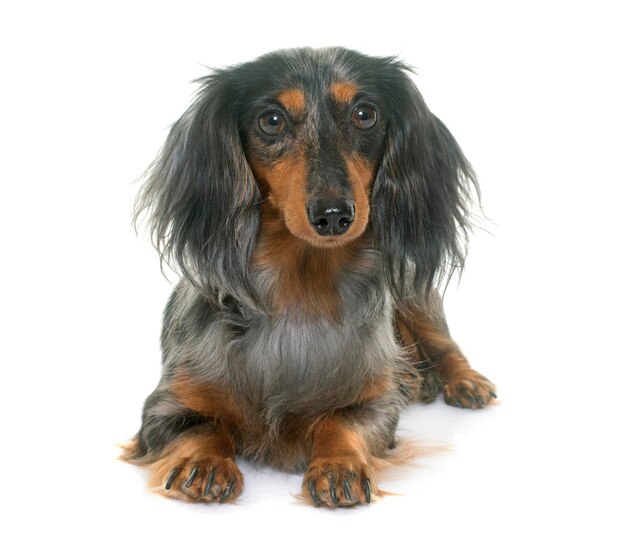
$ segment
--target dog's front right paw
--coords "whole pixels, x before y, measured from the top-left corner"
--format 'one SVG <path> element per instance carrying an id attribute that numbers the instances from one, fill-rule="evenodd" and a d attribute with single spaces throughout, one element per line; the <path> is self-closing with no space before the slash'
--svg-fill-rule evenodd
<path id="1" fill-rule="evenodd" d="M 152 480 L 154 491 L 168 497 L 190 502 L 219 503 L 232 502 L 241 494 L 243 487 L 243 477 L 235 462 L 231 459 L 214 456 L 209 456 L 203 459 L 181 459 L 167 458 L 162 460 L 159 467 Z"/>

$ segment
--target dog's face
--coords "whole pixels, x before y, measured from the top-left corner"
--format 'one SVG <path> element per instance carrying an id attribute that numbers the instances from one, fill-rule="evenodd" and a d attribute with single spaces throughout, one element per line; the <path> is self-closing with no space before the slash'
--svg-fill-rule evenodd
<path id="1" fill-rule="evenodd" d="M 308 69 L 304 66 L 300 77 L 295 77 L 280 62 L 272 72 L 273 83 L 252 84 L 252 88 L 262 86 L 262 91 L 246 97 L 245 102 L 254 103 L 242 115 L 246 155 L 263 195 L 294 236 L 316 247 L 340 246 L 361 235 L 368 224 L 370 210 L 369 201 L 372 184 L 383 152 L 386 130 L 384 109 L 377 94 L 360 87 L 357 79 L 340 74 L 330 69 Z"/>
<path id="2" fill-rule="evenodd" d="M 473 172 L 449 130 L 429 110 L 409 76 L 410 70 L 396 58 L 372 57 L 341 48 L 284 50 L 269 54 L 247 63 L 214 72 L 203 79 L 195 100 L 174 126 L 140 193 L 137 213 L 149 211 L 153 236 L 164 258 L 177 263 L 186 277 L 209 296 L 222 292 L 245 300 L 254 300 L 248 269 L 260 235 L 259 229 L 279 228 L 281 240 L 287 231 L 300 244 L 324 249 L 331 254 L 345 244 L 358 244 L 357 238 L 368 229 L 366 246 L 380 251 L 386 283 L 399 300 L 407 293 L 418 295 L 430 289 L 442 274 L 464 264 L 463 238 L 468 225 L 468 203 L 475 184 Z"/>

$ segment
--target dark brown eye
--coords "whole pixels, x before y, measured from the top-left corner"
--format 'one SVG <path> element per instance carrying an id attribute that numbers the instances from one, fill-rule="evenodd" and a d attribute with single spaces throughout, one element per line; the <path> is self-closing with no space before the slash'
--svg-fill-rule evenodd
<path id="1" fill-rule="evenodd" d="M 377 113 L 375 109 L 369 106 L 362 105 L 355 108 L 352 113 L 351 118 L 351 122 L 353 126 L 359 129 L 363 130 L 367 130 L 371 128 L 376 124 L 377 120 Z"/>
<path id="2" fill-rule="evenodd" d="M 270 135 L 277 135 L 283 132 L 286 126 L 286 123 L 285 119 L 281 113 L 273 111 L 265 114 L 259 118 L 259 127 L 265 134 Z"/>

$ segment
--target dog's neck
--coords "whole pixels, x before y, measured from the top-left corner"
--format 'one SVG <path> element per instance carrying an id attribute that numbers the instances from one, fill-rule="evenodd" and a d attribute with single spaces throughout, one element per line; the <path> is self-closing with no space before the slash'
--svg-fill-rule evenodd
<path id="1" fill-rule="evenodd" d="M 268 303 L 273 313 L 280 314 L 296 309 L 310 317 L 317 318 L 324 317 L 339 321 L 342 313 L 342 306 L 338 286 L 342 275 L 348 269 L 354 270 L 355 266 L 364 261 L 360 254 L 370 241 L 367 235 L 361 236 L 342 247 L 326 248 L 315 247 L 294 236 L 279 217 L 269 217 L 261 218 L 261 225 L 251 263 L 252 269 L 272 272 L 272 289 L 270 293 L 272 302 Z"/>

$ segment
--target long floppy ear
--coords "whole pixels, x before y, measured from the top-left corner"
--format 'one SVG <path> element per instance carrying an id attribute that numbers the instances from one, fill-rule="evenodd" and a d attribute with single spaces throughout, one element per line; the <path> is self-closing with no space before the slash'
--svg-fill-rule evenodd
<path id="1" fill-rule="evenodd" d="M 258 212 L 259 192 L 251 170 L 244 155 L 238 129 L 235 93 L 227 70 L 216 72 L 200 80 L 201 86 L 192 104 L 172 128 L 160 153 L 147 173 L 147 179 L 140 191 L 137 201 L 135 220 L 146 212 L 153 240 L 164 262 L 178 266 L 184 275 L 210 300 L 228 293 L 240 299 L 254 298 L 246 273 L 258 226 Z"/>
<path id="2" fill-rule="evenodd" d="M 406 74 L 409 69 L 397 61 L 392 82 L 388 127 L 387 149 L 382 159 L 372 192 L 372 224 L 379 249 L 382 253 L 387 281 L 394 296 L 401 304 L 408 299 L 424 299 L 442 281 L 464 266 L 466 240 L 469 227 L 469 205 L 474 191 L 479 195 L 478 188 L 473 171 L 457 143 L 443 123 L 429 111 L 416 87 Z"/>

